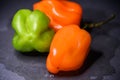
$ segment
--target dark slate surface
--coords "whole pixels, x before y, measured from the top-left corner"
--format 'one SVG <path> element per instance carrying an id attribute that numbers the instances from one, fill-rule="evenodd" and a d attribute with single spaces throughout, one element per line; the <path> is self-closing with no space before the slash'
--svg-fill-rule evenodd
<path id="1" fill-rule="evenodd" d="M 11 20 L 15 12 L 19 9 L 23 8 L 27 8 L 32 9 L 32 4 L 40 0 L 0 0 L 0 49 L 0 80 L 120 80 L 120 14 L 119 5 L 120 1 L 118 0 L 73 0 L 81 4 L 83 8 L 83 21 L 89 21 L 94 22 L 103 20 L 108 17 L 112 14 L 114 13 L 118 16 L 112 21 L 104 25 L 99 28 L 95 28 L 90 31 L 90 33 L 92 36 L 92 40 L 91 49 L 88 56 L 84 66 L 81 69 L 74 72 L 70 72 L 60 73 L 57 75 L 50 74 L 46 69 L 45 64 L 46 59 L 47 55 L 43 55 L 43 54 L 36 56 L 31 56 L 23 55 L 19 52 L 15 51 L 11 43 L 14 32 L 12 28 L 11 27 Z"/>

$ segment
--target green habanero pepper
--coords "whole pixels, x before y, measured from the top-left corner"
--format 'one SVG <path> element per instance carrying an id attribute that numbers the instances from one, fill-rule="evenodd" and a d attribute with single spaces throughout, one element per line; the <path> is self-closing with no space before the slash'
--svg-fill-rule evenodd
<path id="1" fill-rule="evenodd" d="M 12 26 L 15 31 L 15 35 L 14 35 L 12 43 L 13 43 L 13 47 L 17 50 L 23 52 L 29 52 L 35 50 L 39 51 L 40 52 L 48 52 L 49 50 L 50 45 L 53 37 L 54 35 L 54 31 L 52 29 L 48 28 L 49 23 L 50 21 L 48 17 L 42 12 L 38 10 L 30 11 L 32 10 L 26 9 L 21 9 L 17 11 L 13 18 L 12 22 Z"/>

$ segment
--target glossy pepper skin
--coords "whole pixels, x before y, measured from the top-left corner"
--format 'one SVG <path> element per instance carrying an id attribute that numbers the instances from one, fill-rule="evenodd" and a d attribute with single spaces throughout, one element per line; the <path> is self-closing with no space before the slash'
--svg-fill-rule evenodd
<path id="1" fill-rule="evenodd" d="M 82 16 L 82 7 L 77 3 L 67 0 L 44 0 L 40 1 L 36 3 L 34 3 L 33 8 L 34 10 L 38 10 L 42 11 L 47 14 L 47 15 L 50 19 L 51 20 L 50 23 L 50 27 L 54 29 L 56 31 L 57 31 L 63 27 L 64 26 L 72 24 L 80 25 L 80 23 Z"/>
<path id="2" fill-rule="evenodd" d="M 49 72 L 56 74 L 57 73 L 60 71 L 73 71 L 79 69 L 83 64 L 88 53 L 91 41 L 91 37 L 89 33 L 86 30 L 80 29 L 78 25 L 70 25 L 66 26 L 59 30 L 55 35 L 53 39 L 50 47 L 50 51 L 48 57 L 47 56 L 46 66 Z"/>
<path id="3" fill-rule="evenodd" d="M 28 9 L 21 9 L 17 11 L 13 18 L 12 22 L 12 26 L 15 31 L 15 34 L 13 38 L 13 45 L 16 50 L 23 52 L 29 52 L 33 50 L 36 50 L 40 52 L 48 52 L 49 50 L 50 44 L 54 34 L 54 31 L 48 28 L 49 23 L 50 21 L 48 17 L 42 12 L 38 10 L 32 11 Z"/>

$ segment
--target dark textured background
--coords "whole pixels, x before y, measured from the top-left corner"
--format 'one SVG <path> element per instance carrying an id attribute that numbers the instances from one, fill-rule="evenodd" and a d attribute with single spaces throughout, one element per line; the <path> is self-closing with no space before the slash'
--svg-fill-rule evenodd
<path id="1" fill-rule="evenodd" d="M 11 26 L 11 20 L 15 12 L 19 9 L 23 8 L 27 8 L 32 9 L 32 4 L 40 0 L 0 0 L 0 80 L 120 80 L 120 7 L 119 5 L 120 1 L 118 0 L 73 0 L 79 3 L 83 8 L 83 22 L 88 21 L 93 22 L 97 22 L 103 20 L 107 18 L 112 14 L 116 14 L 116 18 L 110 22 L 104 25 L 99 28 L 95 28 L 90 31 L 90 33 L 92 36 L 92 40 L 91 49 L 88 56 L 84 66 L 81 69 L 74 72 L 59 73 L 58 75 L 54 75 L 49 73 L 46 69 L 45 64 L 46 56 L 48 55 L 31 56 L 23 55 L 19 52 L 15 51 L 11 43 L 14 32 Z"/>

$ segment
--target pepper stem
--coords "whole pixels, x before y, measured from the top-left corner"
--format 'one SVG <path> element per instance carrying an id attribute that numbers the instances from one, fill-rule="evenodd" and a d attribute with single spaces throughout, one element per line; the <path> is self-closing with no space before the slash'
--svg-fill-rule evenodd
<path id="1" fill-rule="evenodd" d="M 103 25 L 114 19 L 116 16 L 115 14 L 112 14 L 109 18 L 103 21 L 95 23 L 84 23 L 84 25 L 83 29 L 90 28 L 98 27 Z"/>

